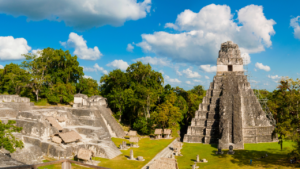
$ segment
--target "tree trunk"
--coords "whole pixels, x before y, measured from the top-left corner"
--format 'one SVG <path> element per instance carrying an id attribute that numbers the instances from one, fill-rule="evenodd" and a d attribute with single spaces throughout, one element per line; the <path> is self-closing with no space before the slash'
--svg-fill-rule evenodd
<path id="1" fill-rule="evenodd" d="M 121 122 L 122 112 L 120 107 L 119 109 L 120 113 L 119 122 Z"/>
<path id="2" fill-rule="evenodd" d="M 38 95 L 39 91 L 38 90 L 35 92 L 36 96 L 36 100 L 37 102 L 39 98 Z"/>

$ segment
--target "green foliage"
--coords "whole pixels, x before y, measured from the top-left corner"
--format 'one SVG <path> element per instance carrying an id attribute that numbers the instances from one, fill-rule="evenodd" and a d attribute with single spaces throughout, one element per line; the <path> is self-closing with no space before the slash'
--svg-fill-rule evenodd
<path id="1" fill-rule="evenodd" d="M 77 56 L 71 56 L 70 51 L 56 50 L 51 48 L 47 48 L 40 52 L 39 58 L 37 55 L 30 53 L 24 55 L 26 60 L 22 62 L 21 67 L 28 71 L 30 74 L 30 79 L 32 79 L 28 84 L 28 86 L 36 96 L 37 102 L 41 93 L 52 103 L 67 103 L 73 100 L 71 95 L 75 94 L 76 90 L 75 86 L 79 79 L 84 75 L 83 68 L 79 66 L 79 62 L 77 60 Z"/>
<path id="2" fill-rule="evenodd" d="M 100 86 L 101 94 L 108 99 L 109 107 L 115 112 L 115 116 L 124 124 L 128 124 L 142 134 L 151 134 L 156 127 L 169 128 L 174 129 L 174 131 L 179 130 L 181 125 L 186 124 L 182 122 L 184 118 L 192 118 L 200 103 L 205 93 L 203 87 L 199 85 L 190 91 L 186 91 L 178 87 L 173 88 L 168 84 L 163 87 L 164 80 L 161 73 L 154 71 L 149 64 L 142 64 L 142 62 L 136 62 L 138 63 L 131 64 L 125 72 L 118 69 L 111 72 L 107 75 L 102 76 L 100 82 L 103 84 Z"/>
<path id="3" fill-rule="evenodd" d="M 0 73 L 0 83 L 1 85 L 0 90 L 2 93 L 15 94 L 20 94 L 20 93 L 25 86 L 26 88 L 26 86 L 30 79 L 29 73 L 22 69 L 16 64 L 15 64 L 12 63 L 5 66 L 4 69 L 1 69 Z"/>
<path id="4" fill-rule="evenodd" d="M 152 127 L 153 125 L 153 121 L 150 119 L 147 120 L 145 117 L 138 117 L 140 118 L 136 119 L 133 125 L 133 129 L 134 129 L 144 134 L 147 134 L 148 135 L 152 133 L 153 131 Z"/>
<path id="5" fill-rule="evenodd" d="M 285 138 L 286 139 L 299 140 L 299 135 L 297 131 L 299 128 L 298 102 L 300 99 L 300 81 L 298 78 L 295 82 L 294 80 L 287 77 L 282 79 L 281 79 L 280 83 L 277 88 L 277 90 L 274 90 L 271 94 L 270 92 L 268 96 L 269 100 L 268 105 L 270 109 L 272 112 L 277 124 L 276 125 L 275 132 L 279 134 L 279 143 L 282 148 L 282 144 Z"/>
<path id="6" fill-rule="evenodd" d="M 15 138 L 15 136 L 11 133 L 15 132 L 19 132 L 20 133 L 22 129 L 22 127 L 16 127 L 15 125 L 16 121 L 10 120 L 8 120 L 7 124 L 3 123 L 0 119 L 0 148 L 3 148 L 7 150 L 11 153 L 15 152 L 16 150 L 16 148 L 23 148 L 24 146 L 22 141 Z"/>
<path id="7" fill-rule="evenodd" d="M 77 93 L 80 93 L 85 94 L 89 97 L 96 95 L 100 95 L 100 92 L 98 84 L 96 80 L 90 78 L 86 78 L 82 77 L 79 79 L 79 83 L 76 84 Z"/>

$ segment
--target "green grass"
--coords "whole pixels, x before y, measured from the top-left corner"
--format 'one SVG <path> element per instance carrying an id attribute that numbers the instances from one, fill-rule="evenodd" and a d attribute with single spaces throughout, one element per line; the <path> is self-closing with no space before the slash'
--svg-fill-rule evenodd
<path id="1" fill-rule="evenodd" d="M 130 149 L 126 150 L 121 150 L 122 154 L 110 160 L 108 159 L 97 157 L 93 157 L 93 161 L 94 160 L 100 161 L 99 166 L 105 167 L 113 169 L 131 169 L 140 168 L 144 166 L 146 164 L 158 153 L 170 144 L 173 140 L 169 139 L 153 140 L 148 139 L 150 138 L 142 138 L 139 142 L 139 148 L 132 148 L 134 153 L 134 157 L 140 156 L 144 156 L 145 161 L 141 162 L 139 161 L 135 161 L 127 160 L 127 156 L 128 158 L 130 154 Z M 58 164 L 56 165 L 51 165 L 40 167 L 38 168 L 41 169 L 60 169 L 62 165 Z M 129 144 L 129 140 L 117 138 L 112 138 L 112 140 L 118 148 L 118 146 L 123 142 L 121 141 L 125 141 Z M 82 169 L 80 168 L 89 169 L 86 167 L 84 167 L 72 164 L 72 169 Z M 54 160 L 56 159 L 47 158 L 47 159 L 42 162 L 56 161 Z"/>
<path id="2" fill-rule="evenodd" d="M 137 161 L 127 160 L 130 154 L 130 149 L 126 150 L 121 150 L 122 154 L 118 156 L 111 160 L 97 157 L 95 157 L 92 159 L 101 161 L 99 164 L 99 166 L 105 167 L 113 169 L 131 169 L 140 168 L 147 164 L 154 156 L 170 144 L 173 140 L 169 139 L 153 140 L 148 139 L 150 138 L 142 138 L 139 142 L 139 148 L 130 148 L 133 149 L 134 157 L 140 156 L 144 156 L 145 161 L 141 162 L 142 161 Z M 112 138 L 112 140 L 118 147 L 122 141 L 124 141 L 129 142 L 126 139 Z"/>
<path id="3" fill-rule="evenodd" d="M 234 169 L 237 168 L 251 168 L 255 169 L 270 168 L 279 169 L 300 167 L 298 166 L 300 165 L 290 164 L 287 158 L 287 154 L 292 150 L 293 143 L 286 141 L 283 144 L 283 149 L 281 152 L 280 145 L 276 142 L 272 143 L 244 144 L 244 150 L 235 150 L 235 155 L 228 155 L 227 152 L 229 150 L 223 150 L 225 154 L 221 155 L 216 155 L 215 153 L 217 150 L 217 145 L 204 144 L 192 143 L 184 143 L 183 148 L 181 152 L 183 156 L 177 157 L 178 163 L 180 169 L 190 169 L 196 159 L 197 154 L 199 154 L 200 160 L 204 158 L 208 160 L 208 163 L 198 163 L 199 168 L 211 169 L 226 168 Z M 265 156 L 267 152 L 268 158 L 260 158 L 261 156 Z M 250 159 L 252 159 L 252 164 L 250 167 Z"/>
<path id="4" fill-rule="evenodd" d="M 43 99 L 41 99 L 37 101 L 34 101 L 34 105 L 37 106 L 47 106 L 51 105 L 49 104 L 47 99 L 45 98 Z"/>

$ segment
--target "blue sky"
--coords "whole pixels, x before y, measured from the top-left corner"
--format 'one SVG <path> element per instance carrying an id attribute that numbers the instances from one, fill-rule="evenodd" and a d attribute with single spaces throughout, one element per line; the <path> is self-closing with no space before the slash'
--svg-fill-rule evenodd
<path id="1" fill-rule="evenodd" d="M 251 62 L 246 66 L 251 77 L 251 85 L 256 88 L 266 89 L 271 91 L 276 88 L 278 80 L 283 76 L 288 76 L 295 79 L 300 76 L 299 66 L 300 60 L 299 56 L 300 52 L 300 14 L 299 10 L 300 0 L 292 3 L 282 3 L 282 1 L 206 1 L 192 0 L 186 1 L 172 0 L 146 0 L 142 1 L 130 0 L 73 0 L 47 1 L 29 0 L 25 1 L 19 0 L 10 1 L 0 0 L 0 65 L 4 66 L 10 63 L 21 63 L 23 58 L 20 54 L 34 52 L 47 47 L 68 50 L 79 57 L 80 65 L 84 67 L 85 75 L 99 81 L 102 75 L 114 69 L 119 68 L 125 70 L 127 66 L 139 60 L 151 64 L 154 70 L 162 72 L 166 83 L 183 88 L 187 90 L 198 84 L 204 85 L 206 89 L 216 73 L 216 61 L 221 43 L 230 40 L 238 44 L 245 59 Z"/>

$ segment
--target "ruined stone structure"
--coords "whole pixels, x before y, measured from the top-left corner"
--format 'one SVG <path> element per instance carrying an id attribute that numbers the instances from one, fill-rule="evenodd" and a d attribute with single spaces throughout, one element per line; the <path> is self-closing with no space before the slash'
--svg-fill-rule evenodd
<path id="1" fill-rule="evenodd" d="M 209 87 L 203 100 L 195 114 L 195 118 L 192 119 L 191 124 L 188 128 L 187 134 L 184 137 L 184 142 L 197 143 L 218 143 L 218 147 L 227 149 L 231 144 L 234 149 L 244 149 L 244 143 L 248 143 L 271 142 L 277 139 L 274 133 L 274 125 L 271 124 L 265 113 L 262 109 L 260 104 L 244 74 L 243 63 L 238 45 L 229 41 L 221 44 L 221 48 L 219 52 L 219 56 L 217 60 L 217 73 Z"/>
<path id="2" fill-rule="evenodd" d="M 6 122 L 9 120 L 16 120 L 16 125 L 23 128 L 22 132 L 15 135 L 25 143 L 25 148 L 10 155 L 16 160 L 27 164 L 40 163 L 41 161 L 41 157 L 45 155 L 56 158 L 73 157 L 82 148 L 90 150 L 94 156 L 111 159 L 121 154 L 120 150 L 115 145 L 111 140 L 111 137 L 124 137 L 125 134 L 122 128 L 112 115 L 111 111 L 107 106 L 106 99 L 100 96 L 96 96 L 91 98 L 81 94 L 82 100 L 87 100 L 89 104 L 76 105 L 72 108 L 62 107 L 52 107 L 47 109 L 33 106 L 28 98 L 21 98 L 17 96 L 1 95 L 0 98 L 0 117 L 1 121 Z"/>

